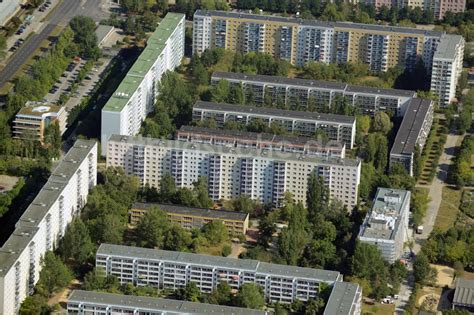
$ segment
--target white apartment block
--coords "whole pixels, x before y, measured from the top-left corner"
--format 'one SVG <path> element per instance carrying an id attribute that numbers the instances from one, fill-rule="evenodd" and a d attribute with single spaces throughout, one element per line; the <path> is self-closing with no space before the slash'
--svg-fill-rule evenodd
<path id="1" fill-rule="evenodd" d="M 361 315 L 362 288 L 358 285 L 354 283 L 340 281 L 335 283 L 325 309 L 323 315 Z"/>
<path id="2" fill-rule="evenodd" d="M 404 250 L 404 245 L 408 238 L 408 225 L 410 204 L 411 192 L 397 189 L 378 188 L 372 207 L 360 228 L 358 238 L 361 242 L 371 244 L 378 247 L 384 259 L 390 263 L 393 263 L 402 257 Z"/>
<path id="3" fill-rule="evenodd" d="M 137 286 L 151 286 L 159 288 L 176 289 L 182 288 L 193 281 L 202 292 L 209 293 L 213 291 L 220 282 L 226 282 L 234 290 L 238 290 L 244 283 L 254 283 L 262 287 L 265 298 L 269 302 L 291 303 L 297 300 L 305 301 L 317 297 L 322 283 L 332 286 L 337 282 L 342 280 L 342 276 L 339 272 L 284 265 L 266 263 L 255 260 L 228 258 L 181 252 L 159 250 L 108 244 L 101 244 L 96 254 L 96 268 L 105 271 L 106 276 L 115 276 L 121 284 L 130 283 Z"/>
<path id="4" fill-rule="evenodd" d="M 217 314 L 248 315 L 271 315 L 273 312 L 211 304 L 184 301 L 150 297 L 139 296 L 123 295 L 100 292 L 90 291 L 74 290 L 69 297 L 67 303 L 67 314 L 72 315 L 116 315 L 120 314 L 153 315 L 179 315 L 183 314 L 190 315 Z"/>
<path id="5" fill-rule="evenodd" d="M 431 91 L 439 97 L 439 107 L 447 107 L 455 98 L 457 83 L 462 71 L 464 50 L 465 42 L 463 37 L 458 35 L 447 35 L 442 38 L 437 50 L 433 58 L 433 64 L 431 78 Z"/>
<path id="6" fill-rule="evenodd" d="M 243 105 L 197 101 L 193 107 L 192 118 L 194 122 L 209 120 L 214 120 L 219 128 L 224 128 L 227 121 L 233 121 L 244 125 L 248 125 L 254 120 L 259 120 L 265 122 L 269 127 L 273 124 L 277 124 L 287 131 L 296 135 L 310 136 L 315 136 L 318 131 L 324 132 L 330 140 L 344 143 L 348 148 L 352 149 L 355 143 L 356 125 L 356 121 L 355 117 L 340 115 L 290 110 Z"/>
<path id="7" fill-rule="evenodd" d="M 107 140 L 112 134 L 129 135 L 136 135 L 139 131 L 143 120 L 153 109 L 158 93 L 158 84 L 163 74 L 167 71 L 172 70 L 179 66 L 184 55 L 184 44 L 185 14 L 168 13 L 148 40 L 147 45 L 127 74 L 115 92 L 108 101 L 102 110 L 101 135 L 102 155 L 105 155 Z"/>
<path id="8" fill-rule="evenodd" d="M 262 150 L 251 148 L 234 148 L 223 145 L 204 144 L 148 138 L 113 135 L 108 142 L 107 151 L 107 167 L 120 167 L 124 169 L 126 174 L 138 176 L 143 184 L 159 188 L 160 181 L 163 175 L 168 174 L 172 175 L 178 187 L 193 188 L 193 183 L 203 176 L 207 177 L 208 181 L 209 196 L 215 201 L 232 199 L 242 195 L 246 195 L 263 203 L 279 204 L 285 192 L 290 192 L 296 201 L 306 203 L 306 195 L 308 188 L 308 178 L 313 173 L 323 177 L 325 183 L 329 188 L 332 198 L 340 200 L 351 210 L 357 203 L 358 187 L 360 180 L 361 163 L 357 160 L 334 158 L 324 158 L 288 152 L 280 152 L 269 150 Z"/>
<path id="9" fill-rule="evenodd" d="M 357 108 L 364 114 L 373 115 L 378 111 L 390 112 L 397 116 L 403 116 L 409 103 L 412 98 L 416 97 L 416 92 L 407 90 L 377 88 L 352 85 L 336 82 L 311 80 L 262 75 L 257 75 L 229 72 L 214 72 L 211 79 L 211 84 L 217 84 L 220 80 L 225 80 L 229 82 L 231 86 L 241 85 L 247 98 L 251 96 L 254 103 L 260 105 L 265 105 L 265 99 L 270 100 L 274 103 L 282 102 L 289 107 L 301 107 L 308 108 L 308 104 L 312 102 L 317 112 L 321 112 L 325 107 L 330 108 L 337 106 L 337 102 L 345 101 L 349 104 Z"/>
<path id="10" fill-rule="evenodd" d="M 97 163 L 97 145 L 96 141 L 78 140 L 53 171 L 49 179 L 18 221 L 12 234 L 0 249 L 0 314 L 7 315 L 17 314 L 22 301 L 33 292 L 34 287 L 38 280 L 41 267 L 41 259 L 46 252 L 54 249 L 63 235 L 67 226 L 80 211 L 85 204 L 90 189 L 96 185 Z"/>

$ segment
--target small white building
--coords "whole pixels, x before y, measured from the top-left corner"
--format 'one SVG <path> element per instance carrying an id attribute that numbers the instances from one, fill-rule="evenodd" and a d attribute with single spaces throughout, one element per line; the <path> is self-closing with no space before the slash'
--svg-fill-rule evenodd
<path id="1" fill-rule="evenodd" d="M 382 188 L 378 188 L 372 207 L 360 228 L 358 238 L 360 242 L 376 245 L 380 250 L 384 259 L 391 263 L 401 258 L 403 254 L 404 244 L 408 237 L 408 224 L 411 192 L 406 190 Z"/>

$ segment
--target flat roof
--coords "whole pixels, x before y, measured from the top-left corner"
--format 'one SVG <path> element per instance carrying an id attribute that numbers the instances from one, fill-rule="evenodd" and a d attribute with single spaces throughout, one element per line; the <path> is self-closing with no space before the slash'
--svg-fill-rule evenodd
<path id="1" fill-rule="evenodd" d="M 225 18 L 244 19 L 258 21 L 268 21 L 282 23 L 290 26 L 294 25 L 319 27 L 328 28 L 340 28 L 345 29 L 366 30 L 389 33 L 401 33 L 417 35 L 434 36 L 441 36 L 444 32 L 425 30 L 413 28 L 371 24 L 367 24 L 346 22 L 335 22 L 315 20 L 305 20 L 300 18 L 288 17 L 284 17 L 273 15 L 269 15 L 251 14 L 243 12 L 229 11 L 205 10 L 197 10 L 193 16 L 207 16 L 212 17 L 212 16 Z"/>
<path id="2" fill-rule="evenodd" d="M 409 202 L 410 194 L 408 191 L 400 189 L 385 188 L 379 187 L 376 193 L 371 210 L 367 214 L 360 228 L 359 236 L 363 238 L 375 238 L 379 239 L 392 240 L 394 239 L 400 225 L 401 216 L 407 202 Z M 387 224 L 387 220 L 392 220 L 393 224 L 393 229 L 387 228 L 380 229 L 376 224 L 377 223 L 383 225 Z"/>
<path id="3" fill-rule="evenodd" d="M 460 304 L 472 306 L 474 305 L 474 280 L 470 280 L 462 278 L 458 278 L 456 281 L 456 286 L 454 295 L 453 300 L 453 304 Z"/>
<path id="4" fill-rule="evenodd" d="M 44 218 L 48 212 L 51 206 L 59 197 L 68 182 L 77 170 L 77 168 L 88 155 L 91 149 L 97 143 L 92 140 L 76 140 L 75 144 L 71 148 L 52 172 L 46 183 L 25 211 L 16 224 L 14 232 L 10 236 L 0 250 L 0 276 L 4 276 L 11 268 L 23 250 L 28 246 L 38 229 L 38 225 Z"/>
<path id="5" fill-rule="evenodd" d="M 231 80 L 248 81 L 262 84 L 289 85 L 300 87 L 330 90 L 338 90 L 342 93 L 346 92 L 353 93 L 360 93 L 382 95 L 402 97 L 416 97 L 416 91 L 398 89 L 380 88 L 352 85 L 331 81 L 312 80 L 296 78 L 290 78 L 278 76 L 258 75 L 240 73 L 230 72 L 214 72 L 211 77 Z"/>
<path id="6" fill-rule="evenodd" d="M 358 167 L 361 161 L 347 158 L 344 159 L 336 157 L 324 157 L 310 156 L 298 153 L 277 151 L 265 149 L 245 148 L 234 148 L 223 145 L 211 144 L 205 144 L 174 140 L 167 140 L 137 136 L 117 135 L 112 135 L 109 140 L 109 143 L 117 142 L 118 143 L 125 143 L 135 145 L 152 146 L 165 147 L 180 150 L 193 150 L 221 154 L 234 155 L 240 157 L 259 158 L 257 157 L 292 162 L 305 162 L 314 163 L 322 165 L 340 165 L 354 167 Z"/>
<path id="7" fill-rule="evenodd" d="M 312 147 L 321 147 L 333 149 L 342 150 L 344 146 L 342 143 L 334 140 L 323 141 L 306 137 L 291 135 L 278 135 L 267 133 L 261 133 L 236 130 L 211 128 L 183 125 L 177 132 L 177 134 L 189 134 L 195 137 L 203 136 L 212 137 L 227 137 L 232 138 L 236 141 L 259 141 L 268 142 L 277 145 L 283 143 L 303 145 L 308 145 Z"/>
<path id="8" fill-rule="evenodd" d="M 257 107 L 253 106 L 233 104 L 197 101 L 192 109 L 215 111 L 239 113 L 251 115 L 256 115 L 278 117 L 285 118 L 283 119 L 294 118 L 304 120 L 318 121 L 325 122 L 345 124 L 355 124 L 355 117 L 349 116 L 302 111 L 285 110 L 274 108 Z"/>
<path id="9" fill-rule="evenodd" d="M 137 202 L 132 205 L 132 209 L 147 210 L 153 207 L 157 207 L 165 212 L 179 214 L 213 218 L 216 219 L 227 220 L 244 221 L 248 218 L 249 214 L 241 212 L 236 211 L 220 210 L 215 210 L 203 208 L 191 207 L 177 205 L 154 203 L 147 203 Z"/>
<path id="10" fill-rule="evenodd" d="M 354 283 L 346 282 L 339 282 L 341 281 L 335 283 L 332 290 L 323 315 L 331 315 L 342 314 L 340 315 L 352 314 L 351 312 L 354 306 L 357 302 L 359 297 L 357 295 L 361 293 L 359 285 Z"/>
<path id="11" fill-rule="evenodd" d="M 145 248 L 117 245 L 102 243 L 97 251 L 97 255 L 108 256 L 115 256 L 129 258 L 136 258 L 156 260 L 173 262 L 185 264 L 198 265 L 244 270 L 284 277 L 296 277 L 310 279 L 315 279 L 319 281 L 330 282 L 335 282 L 340 277 L 340 272 L 325 270 L 266 263 L 255 260 L 247 259 L 240 259 L 181 252 L 151 249 Z"/>
<path id="12" fill-rule="evenodd" d="M 436 50 L 433 58 L 440 59 L 447 59 L 451 60 L 455 58 L 456 57 L 457 49 L 458 45 L 462 42 L 463 38 L 461 35 L 455 35 L 447 34 L 443 36 L 442 36 L 440 41 Z"/>
<path id="13" fill-rule="evenodd" d="M 432 101 L 428 99 L 415 98 L 410 101 L 397 134 L 393 145 L 389 155 L 411 155 L 415 150 L 416 143 L 424 122 L 430 109 L 432 106 Z"/>
<path id="14" fill-rule="evenodd" d="M 138 309 L 144 311 L 166 312 L 183 314 L 223 314 L 246 315 L 264 315 L 269 313 L 265 311 L 234 307 L 201 303 L 176 300 L 138 296 L 113 294 L 109 293 L 91 291 L 73 290 L 68 299 L 68 303 L 80 303 L 107 306 L 113 306 L 122 307 L 126 309 Z"/>
<path id="15" fill-rule="evenodd" d="M 27 102 L 24 107 L 21 108 L 16 115 L 16 116 L 20 115 L 24 115 L 37 117 L 41 117 L 46 114 L 56 114 L 60 112 L 60 111 L 64 111 L 64 108 L 60 106 L 54 104 L 42 102 Z"/>
<path id="16" fill-rule="evenodd" d="M 154 32 L 147 41 L 147 45 L 118 87 L 114 93 L 107 102 L 103 108 L 106 111 L 120 112 L 126 105 L 141 83 L 144 77 L 150 70 L 162 52 L 168 39 L 184 17 L 184 14 L 176 13 L 167 13 Z"/>

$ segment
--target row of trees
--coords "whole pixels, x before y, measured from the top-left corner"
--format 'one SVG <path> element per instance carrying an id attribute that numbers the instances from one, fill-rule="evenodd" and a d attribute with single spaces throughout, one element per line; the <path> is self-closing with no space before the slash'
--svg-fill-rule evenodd
<path id="1" fill-rule="evenodd" d="M 453 163 L 451 166 L 449 174 L 450 181 L 459 187 L 468 186 L 474 185 L 474 171 L 471 167 L 471 158 L 474 153 L 474 137 L 470 135 L 466 135 L 461 145 L 459 152 L 454 159 Z"/>

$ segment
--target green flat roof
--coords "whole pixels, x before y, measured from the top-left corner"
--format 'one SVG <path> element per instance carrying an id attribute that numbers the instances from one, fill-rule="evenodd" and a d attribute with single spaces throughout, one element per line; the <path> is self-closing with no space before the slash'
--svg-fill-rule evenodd
<path id="1" fill-rule="evenodd" d="M 112 96 L 110 98 L 102 110 L 120 112 L 126 105 L 135 91 L 137 90 L 143 78 L 153 65 L 163 51 L 166 42 L 178 25 L 180 21 L 184 18 L 184 14 L 174 13 L 168 13 L 160 23 L 148 40 L 146 47 L 135 62 Z"/>

